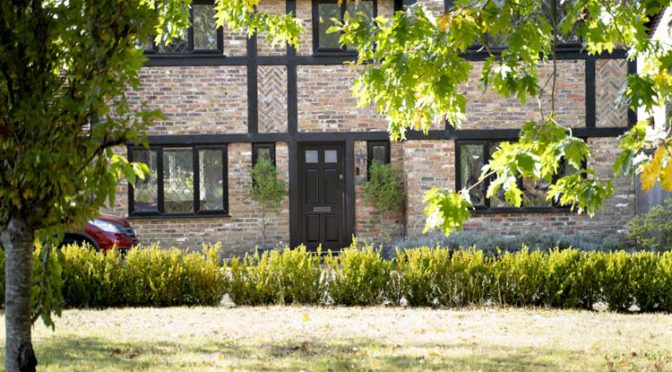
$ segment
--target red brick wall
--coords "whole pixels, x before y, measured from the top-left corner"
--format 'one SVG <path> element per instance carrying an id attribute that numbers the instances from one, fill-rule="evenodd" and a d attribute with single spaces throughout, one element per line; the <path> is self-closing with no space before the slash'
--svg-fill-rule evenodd
<path id="1" fill-rule="evenodd" d="M 141 71 L 140 77 L 142 84 L 140 88 L 127 93 L 133 108 L 140 109 L 141 102 L 146 102 L 149 109 L 160 109 L 168 118 L 157 122 L 148 130 L 148 134 L 155 135 L 184 134 L 247 133 L 247 74 L 245 66 L 223 66 L 219 67 L 201 66 L 191 66 L 189 67 L 156 67 L 146 68 Z"/>
<path id="2" fill-rule="evenodd" d="M 357 99 L 353 97 L 351 90 L 354 80 L 358 75 L 359 68 L 342 65 L 302 65 L 297 68 L 298 122 L 299 131 L 304 132 L 382 131 L 387 129 L 387 123 L 384 117 L 376 113 L 375 108 L 371 106 L 363 108 L 357 106 Z"/>
<path id="3" fill-rule="evenodd" d="M 247 133 L 247 66 L 192 66 L 188 67 L 147 67 L 141 73 L 142 87 L 127 94 L 136 108 L 143 100 L 152 108 L 161 109 L 168 118 L 158 122 L 148 131 L 151 135 L 226 134 Z M 200 243 L 222 241 L 226 255 L 252 250 L 260 241 L 260 211 L 249 198 L 251 155 L 251 143 L 235 143 L 228 146 L 228 170 L 230 218 L 211 218 L 132 220 L 143 242 L 160 241 L 163 246 L 200 247 Z M 359 69 L 341 65 L 302 65 L 297 67 L 298 109 L 298 131 L 303 132 L 358 132 L 387 130 L 387 120 L 372 107 L 360 108 L 350 92 Z M 389 241 L 402 234 L 419 235 L 425 226 L 423 194 L 434 185 L 455 188 L 455 141 L 420 140 L 392 144 L 392 163 L 402 168 L 404 190 L 407 194 L 404 214 L 389 222 Z M 564 212 L 550 213 L 517 213 L 476 215 L 467 223 L 466 228 L 502 234 L 517 234 L 532 230 L 559 230 L 566 233 L 581 232 L 609 235 L 621 233 L 626 223 L 634 214 L 634 185 L 631 179 L 623 178 L 616 181 L 614 196 L 594 218 Z M 526 121 L 540 118 L 538 103 L 533 97 L 525 106 L 512 99 L 501 99 L 491 92 L 483 93 L 476 76 L 483 63 L 475 63 L 475 68 L 466 90 L 469 101 L 464 129 L 487 129 L 518 128 Z M 258 127 L 260 133 L 282 133 L 287 131 L 287 66 L 258 66 Z M 617 105 L 628 64 L 619 60 L 597 60 L 596 65 L 596 99 L 597 126 L 627 126 L 627 110 Z M 585 61 L 559 61 L 557 108 L 560 123 L 581 128 L 585 122 Z M 355 183 L 356 214 L 354 230 L 363 239 L 377 239 L 380 229 L 380 215 L 362 198 L 362 185 L 366 178 L 366 141 L 355 141 Z M 617 149 L 616 138 L 589 139 L 594 149 L 593 162 L 602 176 L 609 176 Z M 269 220 L 269 241 L 276 243 L 289 241 L 289 207 L 286 198 L 282 211 Z M 311 0 L 297 0 L 297 15 L 304 20 L 305 30 L 300 55 L 312 55 Z M 245 36 L 226 31 L 225 55 L 246 55 Z M 120 183 L 115 204 L 108 211 L 121 216 L 127 216 L 127 184 Z M 276 158 L 281 177 L 287 180 L 289 160 L 286 143 L 277 143 Z M 262 10 L 284 12 L 285 2 L 265 0 L 259 5 Z M 259 39 L 258 52 L 260 56 L 285 54 L 285 48 L 269 48 Z M 379 15 L 390 16 L 393 8 L 392 0 L 378 2 Z M 443 0 L 423 0 L 434 11 L 443 12 Z M 541 68 L 541 85 L 550 73 L 550 65 Z M 546 112 L 549 104 L 547 95 L 541 102 Z M 432 129 L 441 129 L 443 124 L 438 121 Z"/>
<path id="4" fill-rule="evenodd" d="M 536 97 L 529 97 L 526 104 L 521 104 L 517 98 L 502 98 L 490 88 L 485 93 L 482 84 L 479 80 L 483 65 L 483 62 L 475 62 L 468 85 L 463 88 L 468 101 L 467 108 L 467 118 L 460 129 L 490 129 L 519 128 L 525 123 L 531 120 L 540 120 L 542 109 L 544 115 L 548 115 L 551 107 L 550 91 L 551 83 L 549 82 L 540 104 Z M 585 62 L 581 60 L 564 60 L 557 62 L 558 75 L 556 82 L 556 106 L 557 120 L 560 124 L 570 127 L 585 127 Z M 552 64 L 548 63 L 539 68 L 539 84 L 543 87 L 553 73 Z"/>
<path id="5" fill-rule="evenodd" d="M 355 141 L 354 148 L 355 170 L 354 168 L 355 180 L 355 202 L 356 206 L 355 227 L 355 233 L 357 237 L 366 241 L 379 242 L 380 240 L 382 222 L 381 215 L 372 204 L 364 199 L 363 192 L 363 186 L 367 179 L 368 172 L 367 165 L 367 141 Z M 405 215 L 403 210 L 399 213 L 386 215 L 385 217 L 384 240 L 387 243 L 395 241 L 404 235 L 405 225 Z M 403 143 L 395 142 L 391 144 L 391 164 L 402 173 L 402 187 L 405 186 L 405 177 L 402 171 L 403 167 Z"/>
<path id="6" fill-rule="evenodd" d="M 615 181 L 613 197 L 607 201 L 594 217 L 569 212 L 533 213 L 481 213 L 475 212 L 465 226 L 465 230 L 473 230 L 508 235 L 519 235 L 533 231 L 558 231 L 568 234 L 581 232 L 604 236 L 612 236 L 624 233 L 626 224 L 635 215 L 635 205 L 634 182 L 632 177 L 620 177 Z M 424 192 L 435 185 L 455 189 L 455 162 L 453 141 L 409 141 L 404 144 L 404 165 L 407 188 L 409 192 L 407 210 L 407 235 L 418 236 L 424 227 L 424 206 L 422 199 Z M 594 151 L 590 163 L 595 166 L 598 177 L 608 178 L 613 172 L 611 166 L 618 152 L 617 138 L 592 138 L 587 141 Z"/>
<path id="7" fill-rule="evenodd" d="M 210 243 L 221 242 L 224 255 L 228 256 L 253 251 L 256 246 L 261 244 L 261 210 L 250 198 L 249 191 L 251 184 L 251 143 L 234 143 L 228 145 L 228 184 L 230 217 L 174 218 L 146 219 L 132 219 L 131 222 L 137 233 L 138 237 L 143 244 L 159 243 L 163 247 L 200 248 L 202 243 Z M 279 213 L 267 216 L 267 245 L 287 244 L 289 240 L 289 209 L 287 196 Z M 286 142 L 278 142 L 276 146 L 276 162 L 280 178 L 287 183 L 288 177 L 288 150 Z M 117 199 L 114 207 L 103 211 L 126 217 L 127 213 L 126 185 L 122 184 L 118 189 Z"/>

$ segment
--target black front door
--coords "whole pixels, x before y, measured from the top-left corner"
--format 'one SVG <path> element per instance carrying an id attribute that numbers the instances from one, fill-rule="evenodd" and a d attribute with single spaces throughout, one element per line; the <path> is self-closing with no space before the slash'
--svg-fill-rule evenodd
<path id="1" fill-rule="evenodd" d="M 321 244 L 324 249 L 341 249 L 346 243 L 345 231 L 344 196 L 344 148 L 342 144 L 300 144 L 299 149 L 299 163 L 300 233 L 301 241 L 309 248 L 313 249 Z"/>

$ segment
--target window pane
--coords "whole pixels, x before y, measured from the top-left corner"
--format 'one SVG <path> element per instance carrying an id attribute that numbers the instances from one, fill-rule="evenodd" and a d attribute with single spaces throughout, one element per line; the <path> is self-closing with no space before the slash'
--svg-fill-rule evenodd
<path id="1" fill-rule="evenodd" d="M 158 207 L 157 160 L 157 152 L 153 150 L 149 151 L 145 150 L 136 150 L 132 152 L 132 157 L 135 162 L 141 162 L 147 165 L 150 170 L 150 174 L 145 176 L 144 180 L 138 178 L 135 185 L 133 187 L 133 212 L 158 212 Z"/>
<path id="2" fill-rule="evenodd" d="M 580 43 L 580 38 L 576 34 L 576 22 L 573 29 L 568 33 L 562 33 L 561 24 L 567 15 L 567 11 L 572 5 L 570 0 L 556 0 L 557 7 L 555 17 L 558 27 L 559 34 L 558 35 L 558 44 L 575 44 Z M 553 25 L 552 18 L 552 14 L 553 0 L 543 0 L 542 5 L 550 24 Z"/>
<path id="3" fill-rule="evenodd" d="M 192 23 L 193 27 L 194 47 L 195 50 L 217 50 L 217 28 L 215 18 L 215 8 L 213 4 L 193 4 L 193 18 Z"/>
<path id="4" fill-rule="evenodd" d="M 189 44 L 186 35 L 182 35 L 184 36 L 174 38 L 169 45 L 163 45 L 163 43 L 159 43 L 157 46 L 157 51 L 160 53 L 185 53 L 189 52 Z"/>
<path id="5" fill-rule="evenodd" d="M 503 187 L 500 187 L 496 194 L 490 198 L 490 207 L 500 208 L 503 207 L 512 207 L 505 201 L 505 191 Z M 495 142 L 488 145 L 488 155 L 489 155 L 488 159 L 492 158 L 493 153 L 498 150 L 499 146 L 499 142 Z"/>
<path id="6" fill-rule="evenodd" d="M 372 0 L 363 0 L 357 1 L 353 1 L 347 2 L 346 6 L 346 10 L 350 16 L 357 16 L 361 13 L 365 14 L 372 20 L 374 16 L 373 8 L 374 9 Z M 346 49 L 352 50 L 356 50 L 358 45 L 354 44 L 348 44 Z"/>
<path id="7" fill-rule="evenodd" d="M 325 150 L 324 154 L 325 158 L 324 162 L 327 163 L 337 163 L 337 150 Z"/>
<path id="8" fill-rule="evenodd" d="M 266 147 L 259 147 L 255 150 L 257 150 L 257 160 L 264 159 L 264 158 L 270 160 L 271 160 L 271 152 L 270 148 Z"/>
<path id="9" fill-rule="evenodd" d="M 224 210 L 223 198 L 224 190 L 223 167 L 223 157 L 222 150 L 199 150 L 199 190 L 200 200 L 199 207 L 201 211 Z"/>
<path id="10" fill-rule="evenodd" d="M 164 149 L 163 154 L 164 210 L 165 213 L 189 213 L 193 212 L 193 153 L 191 148 L 185 149 Z"/>
<path id="11" fill-rule="evenodd" d="M 522 180 L 523 202 L 523 207 L 540 207 L 538 206 L 547 207 L 552 206 L 551 202 L 546 201 L 546 196 L 549 188 L 551 184 L 551 182 L 543 180 L 536 181 L 536 182 L 531 179 L 523 178 Z"/>
<path id="12" fill-rule="evenodd" d="M 346 7 L 346 11 L 351 15 L 355 15 L 361 12 L 365 14 L 370 18 L 373 18 L 373 0 L 361 0 L 359 1 L 348 1 Z"/>
<path id="13" fill-rule="evenodd" d="M 387 161 L 387 150 L 386 146 L 380 145 L 376 145 L 372 146 L 372 160 L 376 160 L 382 163 L 386 163 Z"/>
<path id="14" fill-rule="evenodd" d="M 318 163 L 318 151 L 316 150 L 306 150 L 305 153 L 305 162 L 308 163 Z"/>
<path id="15" fill-rule="evenodd" d="M 467 188 L 477 183 L 481 174 L 481 170 L 484 165 L 484 147 L 481 145 L 462 145 L 460 148 L 460 188 Z M 470 197 L 473 205 L 483 205 L 485 194 L 485 184 L 482 183 L 470 190 Z"/>
<path id="16" fill-rule="evenodd" d="M 339 33 L 327 33 L 327 31 L 334 23 L 331 19 L 340 19 L 340 7 L 336 1 L 332 3 L 319 3 L 318 6 L 319 23 L 318 36 L 319 48 L 334 49 L 340 49 L 339 38 Z"/>

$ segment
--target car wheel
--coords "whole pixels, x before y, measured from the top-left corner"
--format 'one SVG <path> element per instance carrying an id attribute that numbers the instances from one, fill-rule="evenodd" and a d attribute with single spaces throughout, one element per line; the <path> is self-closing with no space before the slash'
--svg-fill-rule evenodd
<path id="1" fill-rule="evenodd" d="M 84 236 L 66 233 L 64 238 L 59 245 L 59 249 L 60 248 L 66 245 L 70 245 L 74 244 L 82 247 L 86 246 L 90 247 L 96 251 L 100 251 L 99 245 L 92 239 Z"/>

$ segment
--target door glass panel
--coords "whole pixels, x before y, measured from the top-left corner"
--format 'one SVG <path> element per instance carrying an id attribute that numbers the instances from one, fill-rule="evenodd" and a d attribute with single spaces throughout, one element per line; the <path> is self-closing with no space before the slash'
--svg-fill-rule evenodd
<path id="1" fill-rule="evenodd" d="M 164 211 L 167 213 L 186 213 L 193 212 L 193 206 L 194 202 L 193 193 L 193 177 L 194 173 L 193 164 L 193 153 L 191 148 L 176 148 L 174 149 L 164 149 L 163 156 L 163 169 L 164 173 L 163 177 L 164 187 Z"/>
<path id="2" fill-rule="evenodd" d="M 305 153 L 305 162 L 308 163 L 318 163 L 318 151 L 316 150 L 306 150 Z"/>
<path id="3" fill-rule="evenodd" d="M 337 163 L 337 150 L 325 150 L 325 158 L 324 162 L 327 163 Z"/>
<path id="4" fill-rule="evenodd" d="M 224 186 L 223 171 L 223 157 L 222 150 L 211 149 L 213 150 L 199 150 L 199 167 L 200 181 L 199 186 L 200 204 L 200 210 L 206 211 L 219 210 L 224 210 L 223 200 Z"/>

